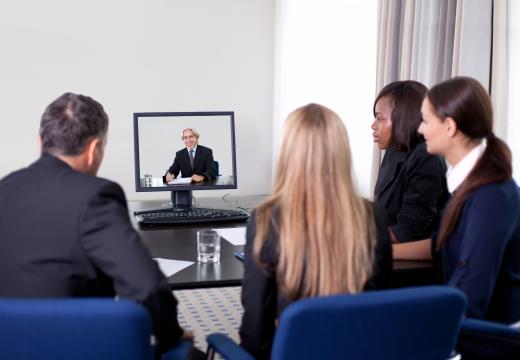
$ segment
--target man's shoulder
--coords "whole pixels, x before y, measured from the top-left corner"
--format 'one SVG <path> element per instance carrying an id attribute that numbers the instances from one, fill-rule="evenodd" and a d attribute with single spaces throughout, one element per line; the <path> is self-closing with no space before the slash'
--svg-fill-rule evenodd
<path id="1" fill-rule="evenodd" d="M 0 185 L 4 183 L 7 183 L 11 181 L 15 180 L 20 177 L 23 177 L 26 172 L 27 174 L 27 168 L 22 168 L 17 170 L 16 170 L 9 173 L 4 177 L 0 179 Z"/>
<path id="2" fill-rule="evenodd" d="M 4 183 L 8 183 L 13 181 L 18 184 L 22 183 L 26 180 L 30 181 L 34 179 L 35 176 L 41 176 L 41 174 L 50 171 L 54 171 L 57 169 L 50 168 L 48 164 L 45 163 L 44 155 L 30 164 L 26 166 L 13 171 L 9 173 L 4 177 L 0 179 L 0 184 Z"/>
<path id="3" fill-rule="evenodd" d="M 185 156 L 183 155 L 187 156 L 188 154 L 187 149 L 185 148 L 183 148 L 181 149 L 176 152 L 176 156 Z"/>
<path id="4" fill-rule="evenodd" d="M 209 153 L 213 151 L 209 148 L 201 145 L 197 145 L 197 151 L 200 151 L 202 153 Z"/>
<path id="5" fill-rule="evenodd" d="M 74 183 L 79 186 L 90 189 L 90 193 L 96 193 L 113 194 L 125 198 L 124 192 L 121 186 L 117 183 L 108 179 L 87 174 L 76 172 L 75 176 Z"/>
<path id="6" fill-rule="evenodd" d="M 49 185 L 49 189 L 54 189 L 54 191 L 58 188 L 66 194 L 77 199 L 82 198 L 88 198 L 100 193 L 125 199 L 124 192 L 120 185 L 115 182 L 108 179 L 77 171 L 69 167 L 62 167 L 58 169 L 50 167 L 45 168 L 47 169 L 34 170 L 35 174 L 47 173 L 57 170 L 61 174 L 55 177 L 50 175 L 48 181 L 55 182 L 54 186 Z M 27 175 L 33 173 L 30 166 Z"/>

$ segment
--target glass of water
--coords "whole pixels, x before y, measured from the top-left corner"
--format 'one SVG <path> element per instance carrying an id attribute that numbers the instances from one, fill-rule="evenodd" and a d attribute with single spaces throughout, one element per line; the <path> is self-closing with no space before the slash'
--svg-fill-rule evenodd
<path id="1" fill-rule="evenodd" d="M 147 187 L 151 187 L 152 185 L 152 175 L 150 174 L 145 174 L 144 177 L 144 186 Z"/>
<path id="2" fill-rule="evenodd" d="M 197 230 L 197 240 L 198 262 L 219 262 L 220 258 L 220 236 L 218 232 L 214 230 Z"/>

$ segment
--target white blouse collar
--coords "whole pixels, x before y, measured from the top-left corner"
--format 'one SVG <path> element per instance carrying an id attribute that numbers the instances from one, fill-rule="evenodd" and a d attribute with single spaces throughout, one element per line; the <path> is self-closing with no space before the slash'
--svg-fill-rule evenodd
<path id="1" fill-rule="evenodd" d="M 473 149 L 462 159 L 454 166 L 448 165 L 447 173 L 446 173 L 448 189 L 450 193 L 454 192 L 466 178 L 474 167 L 480 157 L 485 150 L 486 146 L 486 142 L 484 139 L 480 144 Z"/>

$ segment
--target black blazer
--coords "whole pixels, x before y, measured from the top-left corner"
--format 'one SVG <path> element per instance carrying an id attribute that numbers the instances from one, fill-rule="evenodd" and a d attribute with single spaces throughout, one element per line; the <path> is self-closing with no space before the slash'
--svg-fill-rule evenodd
<path id="1" fill-rule="evenodd" d="M 241 294 L 244 311 L 239 332 L 241 340 L 241 345 L 258 359 L 269 359 L 275 331 L 275 321 L 290 302 L 279 292 L 277 287 L 278 245 L 279 233 L 277 228 L 271 229 L 262 251 L 261 260 L 264 267 L 260 267 L 253 258 L 253 251 L 256 228 L 255 214 L 253 213 L 248 224 L 246 236 L 246 243 L 244 251 L 244 264 L 245 268 Z M 374 276 L 366 283 L 365 290 L 386 288 L 390 286 L 392 269 L 392 252 L 390 238 L 382 216 L 376 209 L 375 214 L 375 219 L 378 236 L 378 243 L 376 249 L 376 257 L 374 265 Z"/>
<path id="2" fill-rule="evenodd" d="M 376 205 L 385 213 L 387 226 L 391 228 L 399 242 L 406 242 L 428 238 L 436 231 L 440 221 L 441 213 L 449 197 L 446 182 L 446 164 L 441 158 L 427 153 L 425 142 L 418 145 L 408 153 L 387 149 L 380 169 L 374 193 Z"/>
<path id="3" fill-rule="evenodd" d="M 216 178 L 216 170 L 211 149 L 201 145 L 197 145 L 194 159 L 193 170 L 191 166 L 189 155 L 187 148 L 177 151 L 173 163 L 169 169 L 168 172 L 176 177 L 180 172 L 182 177 L 190 177 L 195 174 L 204 176 L 206 180 L 211 180 Z"/>
<path id="4" fill-rule="evenodd" d="M 119 185 L 110 181 L 75 171 L 64 162 L 53 156 L 44 153 L 40 159 L 28 167 L 10 174 L 0 181 L 0 297 L 44 297 L 117 296 L 142 302 L 151 315 L 154 331 L 158 341 L 158 352 L 163 352 L 172 346 L 181 335 L 182 331 L 177 321 L 176 300 L 172 295 L 166 280 L 130 222 L 124 193 Z"/>

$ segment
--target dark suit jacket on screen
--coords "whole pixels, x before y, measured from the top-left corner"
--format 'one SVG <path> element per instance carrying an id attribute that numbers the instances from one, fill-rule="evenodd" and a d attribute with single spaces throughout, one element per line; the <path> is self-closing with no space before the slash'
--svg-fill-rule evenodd
<path id="1" fill-rule="evenodd" d="M 259 266 L 253 257 L 253 250 L 256 231 L 255 213 L 253 213 L 249 222 L 246 235 L 246 243 L 244 251 L 244 276 L 242 284 L 242 302 L 244 311 L 239 332 L 242 346 L 259 359 L 269 359 L 271 348 L 275 332 L 275 321 L 289 304 L 288 300 L 282 295 L 277 286 L 278 247 L 279 235 L 278 229 L 271 229 L 264 243 L 261 258 L 265 268 Z M 374 265 L 374 276 L 366 283 L 365 290 L 386 288 L 390 286 L 392 267 L 392 250 L 388 231 L 381 215 L 376 209 L 375 215 L 378 237 Z"/>
<path id="2" fill-rule="evenodd" d="M 213 157 L 211 149 L 201 145 L 197 145 L 194 159 L 193 170 L 191 166 L 188 149 L 185 148 L 177 152 L 173 163 L 169 169 L 168 172 L 176 177 L 180 172 L 182 177 L 190 177 L 195 174 L 204 176 L 206 180 L 213 180 L 216 176 L 216 171 Z"/>
<path id="3" fill-rule="evenodd" d="M 446 166 L 444 161 L 440 157 L 427 154 L 425 142 L 419 144 L 409 152 L 400 152 L 390 149 L 386 150 L 380 169 L 374 193 L 377 206 L 386 213 L 386 222 L 400 242 L 406 242 L 430 238 L 437 229 L 443 209 L 449 196 L 445 179 Z"/>
<path id="4" fill-rule="evenodd" d="M 182 333 L 177 321 L 176 300 L 171 293 L 166 280 L 130 223 L 124 193 L 119 185 L 110 181 L 75 171 L 64 162 L 53 156 L 44 153 L 40 159 L 28 167 L 10 174 L 0 181 L 0 297 L 44 297 L 118 296 L 142 302 L 151 315 L 154 332 L 158 341 L 158 353 L 172 346 Z"/>

